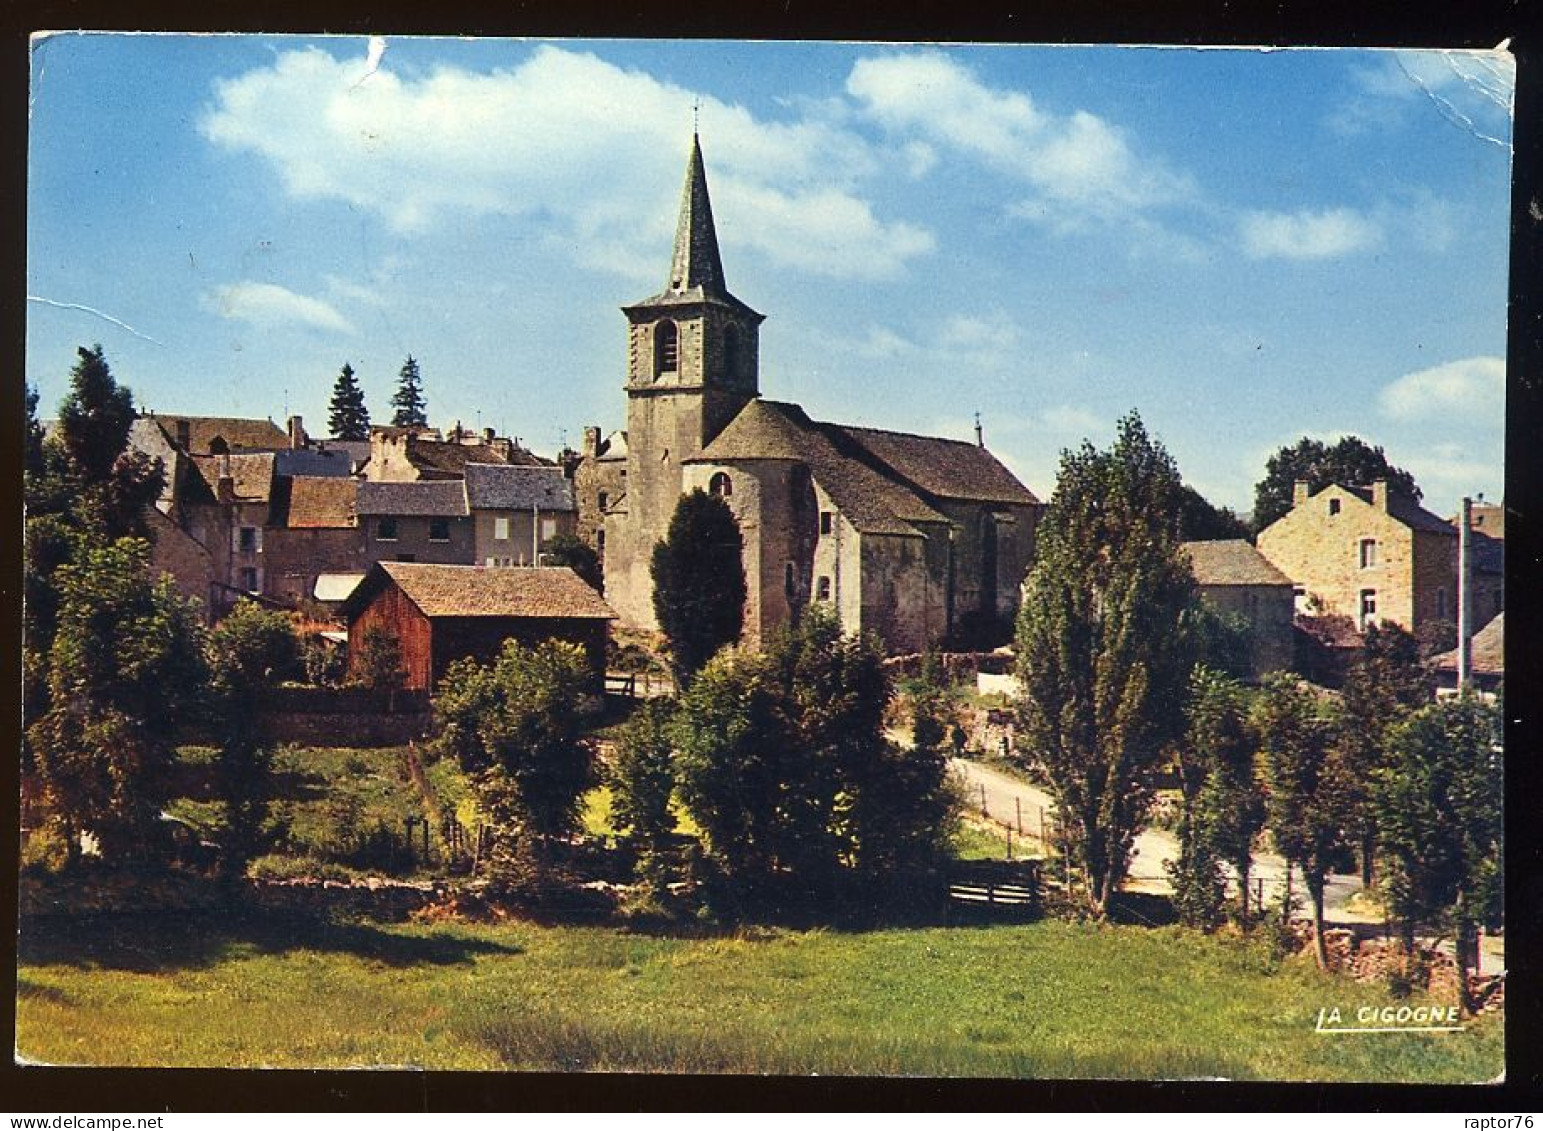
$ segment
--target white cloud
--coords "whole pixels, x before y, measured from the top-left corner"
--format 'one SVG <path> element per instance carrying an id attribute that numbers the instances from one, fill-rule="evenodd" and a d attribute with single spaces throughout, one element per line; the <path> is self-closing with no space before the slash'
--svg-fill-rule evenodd
<path id="1" fill-rule="evenodd" d="M 354 327 L 336 308 L 321 300 L 296 293 L 276 284 L 247 281 L 218 287 L 204 300 L 207 306 L 222 317 L 265 326 L 299 324 L 317 329 L 348 333 L 354 332 Z"/>
<path id="2" fill-rule="evenodd" d="M 1350 208 L 1336 208 L 1323 211 L 1305 209 L 1292 213 L 1256 211 L 1243 214 L 1239 226 L 1244 251 L 1252 259 L 1276 258 L 1308 260 L 1337 258 L 1373 248 L 1382 241 L 1381 229 L 1373 220 Z"/>
<path id="3" fill-rule="evenodd" d="M 1026 92 L 988 88 L 971 70 L 939 53 L 882 56 L 858 60 L 848 78 L 847 89 L 863 113 L 897 135 L 915 135 L 933 147 L 962 151 L 1027 185 L 1033 194 L 1013 206 L 1013 214 L 1072 231 L 1092 220 L 1113 220 L 1194 198 L 1193 180 L 1154 158 L 1137 155 L 1118 126 L 1084 109 L 1063 115 L 1041 110 Z"/>
<path id="4" fill-rule="evenodd" d="M 1402 376 L 1384 387 L 1379 398 L 1382 411 L 1395 420 L 1408 421 L 1421 419 L 1499 424 L 1504 416 L 1506 368 L 1504 359 L 1493 356 L 1478 356 L 1444 364 Z"/>
<path id="5" fill-rule="evenodd" d="M 339 200 L 383 216 L 401 233 L 421 232 L 455 212 L 551 217 L 550 238 L 572 248 L 585 265 L 651 277 L 657 272 L 658 245 L 671 231 L 694 93 L 638 71 L 625 70 L 587 54 L 544 45 L 516 67 L 483 73 L 443 66 L 423 76 L 401 75 L 383 65 L 361 83 L 361 59 L 336 60 L 319 50 L 284 52 L 272 64 L 219 83 L 199 127 L 209 140 L 233 152 L 254 153 L 269 161 L 294 197 Z M 758 120 L 742 107 L 701 99 L 715 212 L 721 232 L 775 262 L 841 278 L 892 278 L 935 246 L 932 235 L 918 226 L 878 218 L 857 187 L 882 168 L 873 148 L 827 113 L 781 122 Z"/>

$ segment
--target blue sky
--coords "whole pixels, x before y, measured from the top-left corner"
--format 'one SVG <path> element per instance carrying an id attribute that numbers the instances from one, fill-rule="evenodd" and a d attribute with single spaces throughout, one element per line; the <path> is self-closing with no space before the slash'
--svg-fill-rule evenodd
<path id="1" fill-rule="evenodd" d="M 98 341 L 140 405 L 171 413 L 304 417 L 319 434 L 338 368 L 352 363 L 381 422 L 405 355 L 419 358 L 432 422 L 492 425 L 549 454 L 588 424 L 623 425 L 624 305 L 663 286 L 695 102 L 729 286 L 763 314 L 761 391 L 830 420 L 967 437 L 980 411 L 988 443 L 1039 495 L 1049 497 L 1060 450 L 1087 437 L 1106 444 L 1120 415 L 1135 407 L 1177 459 L 1187 479 L 1215 502 L 1246 510 L 1269 453 L 1301 436 L 1363 435 L 1416 475 L 1433 510 L 1451 514 L 1461 494 L 1502 495 L 1512 61 L 1489 53 L 977 47 L 66 34 L 33 44 L 26 373 L 48 413 L 65 393 L 76 346 Z"/>

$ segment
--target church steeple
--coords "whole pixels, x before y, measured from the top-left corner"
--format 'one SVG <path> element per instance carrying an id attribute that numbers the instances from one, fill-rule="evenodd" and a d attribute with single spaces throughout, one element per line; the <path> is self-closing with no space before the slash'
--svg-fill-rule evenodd
<path id="1" fill-rule="evenodd" d="M 694 132 L 679 212 L 668 290 L 677 293 L 698 288 L 707 294 L 726 295 L 723 268 L 717 240 L 699 138 Z"/>

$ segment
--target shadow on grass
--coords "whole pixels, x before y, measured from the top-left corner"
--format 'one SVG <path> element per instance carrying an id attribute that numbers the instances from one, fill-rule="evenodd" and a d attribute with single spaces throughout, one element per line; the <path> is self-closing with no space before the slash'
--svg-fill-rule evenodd
<path id="1" fill-rule="evenodd" d="M 205 968 L 235 957 L 307 950 L 350 955 L 394 967 L 465 964 L 484 954 L 518 955 L 523 948 L 512 944 L 449 933 L 401 934 L 370 924 L 295 912 L 240 911 L 225 911 L 87 915 L 23 919 L 18 942 L 18 962 L 25 966 L 67 966 L 153 973 Z"/>

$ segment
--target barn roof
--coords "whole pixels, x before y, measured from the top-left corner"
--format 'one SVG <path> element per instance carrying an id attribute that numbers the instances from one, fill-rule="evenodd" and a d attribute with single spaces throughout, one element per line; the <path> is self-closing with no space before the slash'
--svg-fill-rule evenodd
<path id="1" fill-rule="evenodd" d="M 1185 542 L 1182 547 L 1191 562 L 1197 582 L 1202 586 L 1293 586 L 1293 581 L 1266 559 L 1253 545 L 1242 539 Z"/>
<path id="2" fill-rule="evenodd" d="M 572 483 L 560 467 L 468 463 L 465 468 L 465 484 L 469 506 L 473 509 L 491 509 L 528 510 L 537 506 L 543 511 L 572 511 L 577 510 Z"/>
<path id="3" fill-rule="evenodd" d="M 352 527 L 356 525 L 356 507 L 359 484 L 356 480 L 330 477 L 295 476 L 290 482 L 288 507 L 285 525 L 290 528 L 333 528 Z"/>
<path id="4" fill-rule="evenodd" d="M 615 615 L 599 594 L 567 567 L 540 567 L 486 568 L 479 566 L 383 562 L 377 563 L 343 604 L 341 611 L 352 619 L 388 582 L 396 585 L 429 619 L 449 617 L 494 617 L 560 619 L 613 619 Z"/>
<path id="5" fill-rule="evenodd" d="M 357 514 L 362 515 L 428 516 L 435 517 L 463 517 L 469 514 L 465 482 L 458 479 L 437 481 L 382 482 L 360 481 L 357 486 Z"/>

